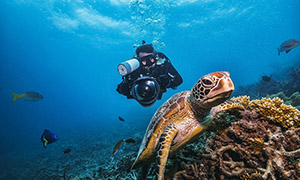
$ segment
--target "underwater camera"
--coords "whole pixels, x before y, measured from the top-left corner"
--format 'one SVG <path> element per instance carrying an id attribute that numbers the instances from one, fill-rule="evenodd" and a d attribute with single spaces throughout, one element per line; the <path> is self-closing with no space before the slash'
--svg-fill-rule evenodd
<path id="1" fill-rule="evenodd" d="M 117 68 L 120 75 L 125 76 L 129 74 L 139 68 L 140 64 L 140 62 L 136 59 L 134 58 L 123 62 L 119 64 Z"/>
<path id="2" fill-rule="evenodd" d="M 143 106 L 145 107 L 150 106 L 156 101 L 160 93 L 160 87 L 157 82 L 153 77 L 146 76 L 138 78 L 134 83 L 133 83 L 131 91 L 134 98 L 135 99 Z"/>

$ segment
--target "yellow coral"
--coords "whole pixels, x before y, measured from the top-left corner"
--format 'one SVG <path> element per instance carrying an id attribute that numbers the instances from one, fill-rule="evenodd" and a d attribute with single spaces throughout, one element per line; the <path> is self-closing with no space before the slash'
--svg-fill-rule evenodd
<path id="1" fill-rule="evenodd" d="M 262 174 L 256 173 L 250 174 L 246 172 L 239 178 L 242 180 L 262 180 L 263 179 L 261 175 Z"/>
<path id="2" fill-rule="evenodd" d="M 264 139 L 255 137 L 256 138 L 249 138 L 251 146 L 253 147 L 255 152 L 258 153 L 260 153 L 264 147 Z"/>
<path id="3" fill-rule="evenodd" d="M 250 97 L 248 96 L 240 96 L 238 97 L 234 97 L 230 100 L 235 101 L 241 104 L 242 104 L 245 109 L 253 109 L 257 111 L 262 117 L 261 118 L 265 120 L 269 120 L 282 125 L 283 127 L 288 128 L 296 128 L 300 127 L 300 111 L 296 108 L 290 105 L 288 105 L 284 104 L 283 100 L 277 97 L 273 98 L 274 99 L 267 98 L 263 98 L 260 100 L 254 100 L 250 101 Z"/>
<path id="4" fill-rule="evenodd" d="M 300 111 L 294 107 L 293 106 L 284 104 L 282 100 L 277 97 L 272 99 L 268 98 L 263 98 L 260 100 L 254 100 L 249 103 L 249 107 L 258 111 L 258 113 L 262 116 L 261 118 L 265 120 L 270 120 L 281 125 L 286 128 L 296 128 L 300 127 Z"/>
<path id="5" fill-rule="evenodd" d="M 248 96 L 240 96 L 238 97 L 232 97 L 231 100 L 239 103 L 242 104 L 245 109 L 249 109 L 250 97 Z"/>

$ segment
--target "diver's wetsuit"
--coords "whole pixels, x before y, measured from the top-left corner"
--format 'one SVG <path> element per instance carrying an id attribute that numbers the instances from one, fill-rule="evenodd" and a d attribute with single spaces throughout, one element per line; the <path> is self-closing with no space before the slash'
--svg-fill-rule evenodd
<path id="1" fill-rule="evenodd" d="M 159 95 L 157 99 L 161 99 L 162 95 L 166 90 L 167 88 L 171 88 L 175 89 L 178 86 L 183 82 L 182 78 L 173 66 L 170 61 L 168 57 L 164 54 L 160 52 L 156 52 L 154 55 L 160 59 L 165 59 L 164 63 L 158 64 L 157 61 L 155 66 L 152 70 L 148 71 L 144 69 L 142 65 L 137 69 L 131 73 L 127 75 L 122 77 L 123 81 L 118 85 L 117 90 L 119 93 L 125 95 L 129 99 L 130 99 L 134 98 L 131 93 L 131 89 L 133 84 L 136 79 L 142 76 L 149 76 L 155 78 L 159 85 L 161 90 Z"/>

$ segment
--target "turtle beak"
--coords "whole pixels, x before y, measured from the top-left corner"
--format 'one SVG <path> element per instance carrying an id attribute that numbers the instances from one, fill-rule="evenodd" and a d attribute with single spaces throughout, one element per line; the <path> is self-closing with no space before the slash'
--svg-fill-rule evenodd
<path id="1" fill-rule="evenodd" d="M 230 78 L 227 78 L 220 80 L 219 84 L 213 89 L 213 93 L 210 94 L 205 101 L 205 104 L 210 104 L 210 106 L 215 106 L 220 104 L 227 100 L 231 95 L 234 90 L 234 86 L 232 81 Z"/>
<path id="2" fill-rule="evenodd" d="M 234 85 L 231 79 L 228 77 L 229 78 L 221 79 L 220 81 L 216 87 L 212 89 L 211 94 L 208 95 L 207 98 L 212 100 L 218 98 L 218 97 L 221 98 L 227 98 L 225 97 L 229 98 L 231 94 L 234 90 Z"/>

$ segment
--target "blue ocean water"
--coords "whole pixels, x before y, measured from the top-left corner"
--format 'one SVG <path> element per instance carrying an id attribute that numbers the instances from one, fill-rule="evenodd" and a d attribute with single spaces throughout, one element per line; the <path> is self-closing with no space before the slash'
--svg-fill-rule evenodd
<path id="1" fill-rule="evenodd" d="M 11 170 L 11 179 L 23 179 L 22 176 L 15 177 L 12 169 L 21 169 L 25 165 L 17 163 L 24 159 L 28 160 L 36 158 L 31 154 L 39 154 L 41 159 L 46 158 L 53 159 L 65 148 L 71 146 L 75 155 L 76 151 L 84 152 L 85 148 L 93 147 L 95 151 L 103 151 L 110 158 L 113 146 L 119 139 L 128 138 L 136 133 L 143 134 L 153 114 L 159 106 L 175 93 L 185 90 L 190 90 L 200 77 L 208 73 L 222 70 L 229 71 L 236 87 L 243 86 L 259 81 L 262 75 L 278 72 L 298 62 L 300 55 L 300 47 L 278 57 L 277 49 L 282 42 L 288 39 L 300 39 L 300 1 L 294 0 L 278 1 L 256 0 L 252 1 L 182 0 L 168 1 L 148 0 L 72 1 L 61 1 L 5 0 L 0 2 L 0 134 L 0 167 L 7 167 L 4 174 Z M 145 108 L 133 100 L 129 100 L 117 93 L 116 89 L 122 78 L 117 71 L 117 66 L 120 62 L 130 59 L 134 54 L 135 48 L 143 40 L 153 44 L 156 49 L 166 54 L 183 78 L 183 84 L 175 90 L 170 89 L 153 106 Z M 31 102 L 19 100 L 12 104 L 12 92 L 21 94 L 27 91 L 34 91 L 42 93 L 44 97 L 41 101 Z M 49 145 L 49 149 L 44 150 L 40 141 L 40 137 L 44 129 L 50 129 L 59 135 L 59 142 Z M 118 121 L 118 116 L 124 117 L 125 122 Z M 28 172 L 23 171 L 24 178 Z M 54 152 L 53 156 L 47 152 Z"/>

